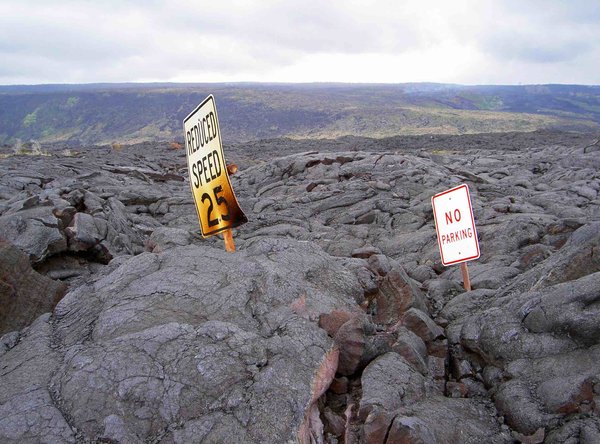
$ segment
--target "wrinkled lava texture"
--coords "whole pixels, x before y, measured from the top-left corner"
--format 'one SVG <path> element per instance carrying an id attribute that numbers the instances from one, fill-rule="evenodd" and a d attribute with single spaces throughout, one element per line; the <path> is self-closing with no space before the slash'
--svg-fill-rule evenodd
<path id="1" fill-rule="evenodd" d="M 272 140 L 225 147 L 226 158 L 240 166 L 231 183 L 250 222 L 235 230 L 236 253 L 226 253 L 218 236 L 202 240 L 187 177 L 185 152 L 168 143 L 148 143 L 120 148 L 47 146 L 47 156 L 15 155 L 3 148 L 0 160 L 0 442 L 229 443 L 599 443 L 600 435 L 600 144 L 593 134 L 539 132 L 522 134 L 401 137 L 386 139 Z M 469 184 L 482 256 L 469 264 L 473 291 L 464 291 L 459 266 L 443 267 L 440 262 L 430 197 L 463 182 Z"/>

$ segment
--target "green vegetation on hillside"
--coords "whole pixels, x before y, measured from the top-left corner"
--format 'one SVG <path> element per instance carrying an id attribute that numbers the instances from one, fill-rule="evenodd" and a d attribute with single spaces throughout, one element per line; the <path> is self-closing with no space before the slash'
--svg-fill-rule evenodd
<path id="1" fill-rule="evenodd" d="M 425 84 L 374 85 L 322 84 L 200 84 L 196 85 L 180 84 L 116 85 L 52 85 L 13 87 L 0 87 L 0 143 L 13 143 L 15 139 L 107 144 L 117 141 L 123 143 L 151 140 L 182 140 L 182 120 L 209 94 L 215 94 L 224 141 L 235 142 L 279 137 L 300 138 L 328 138 L 350 135 L 374 137 L 427 134 L 457 134 L 516 131 L 532 131 L 540 129 L 600 130 L 600 86 L 545 85 L 539 86 L 466 86 Z"/>

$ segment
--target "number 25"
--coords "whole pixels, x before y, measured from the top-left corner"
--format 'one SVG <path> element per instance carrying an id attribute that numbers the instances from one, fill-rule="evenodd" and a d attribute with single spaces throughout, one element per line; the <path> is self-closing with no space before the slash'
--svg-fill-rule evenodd
<path id="1" fill-rule="evenodd" d="M 213 189 L 213 192 L 217 205 L 221 205 L 224 204 L 227 212 L 221 215 L 222 220 L 229 221 L 230 217 L 229 206 L 225 197 L 219 195 L 222 191 L 222 187 L 219 185 Z M 208 193 L 204 193 L 201 198 L 202 204 L 208 199 L 209 203 L 207 211 L 208 226 L 213 227 L 219 224 L 219 219 L 211 219 L 211 214 L 214 208 L 213 203 L 211 197 Z"/>

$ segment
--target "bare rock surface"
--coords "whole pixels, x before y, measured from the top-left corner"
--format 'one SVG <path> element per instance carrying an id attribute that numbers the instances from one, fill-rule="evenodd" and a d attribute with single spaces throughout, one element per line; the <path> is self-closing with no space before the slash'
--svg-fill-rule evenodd
<path id="1" fill-rule="evenodd" d="M 31 323 L 22 302 L 15 305 L 24 321 L 0 338 L 0 442 L 180 442 L 427 443 L 598 442 L 600 397 L 600 261 L 600 158 L 589 147 L 597 136 L 547 132 L 519 134 L 294 141 L 282 139 L 226 147 L 226 155 L 241 168 L 231 181 L 250 222 L 236 230 L 237 253 L 225 254 L 220 238 L 200 239 L 196 213 L 186 181 L 185 153 L 163 144 L 147 143 L 115 150 L 94 146 L 66 152 L 58 145 L 46 156 L 10 156 L 0 159 L 0 237 L 19 264 L 2 275 L 3 294 L 18 295 L 16 282 L 35 283 L 46 313 Z M 430 196 L 460 183 L 469 183 L 483 256 L 469 265 L 474 291 L 464 292 L 459 267 L 443 267 L 439 261 Z M 53 310 L 55 289 L 68 284 L 69 291 Z"/>
<path id="2" fill-rule="evenodd" d="M 26 254 L 11 244 L 0 239 L 0 308 L 0 335 L 13 331 L 19 330 L 29 325 L 41 314 L 51 311 L 66 292 L 67 287 L 64 283 L 55 281 L 33 270 Z"/>
<path id="3" fill-rule="evenodd" d="M 60 355 L 52 345 L 52 333 L 48 314 L 40 317 L 30 326 L 22 331 L 18 339 L 18 344 L 13 343 L 11 348 L 1 356 L 0 369 L 0 435 L 2 442 L 76 442 L 76 434 L 57 405 L 51 391 L 50 379 L 53 372 L 58 368 Z"/>
<path id="4" fill-rule="evenodd" d="M 233 256 L 212 247 L 177 247 L 162 253 L 144 253 L 128 260 L 111 273 L 71 292 L 57 306 L 51 323 L 40 318 L 44 331 L 25 333 L 24 338 L 2 356 L 2 382 L 12 390 L 3 392 L 6 402 L 15 403 L 20 381 L 27 387 L 45 388 L 47 408 L 57 414 L 71 436 L 93 440 L 203 442 L 286 442 L 295 438 L 303 426 L 312 431 L 320 420 L 308 416 L 316 389 L 318 398 L 333 378 L 338 363 L 334 343 L 316 323 L 320 314 L 354 306 L 354 294 L 361 291 L 356 277 L 338 265 L 317 247 L 288 240 L 264 240 Z M 17 416 L 0 421 L 0 435 L 4 439 L 26 439 L 45 427 L 43 416 L 19 427 Z M 37 360 L 48 360 L 52 365 L 36 365 L 25 384 L 21 362 L 28 362 L 26 356 L 34 354 L 28 339 L 36 333 L 39 348 L 45 343 L 53 352 L 36 351 Z M 30 393 L 23 393 L 23 402 L 33 403 Z M 13 404 L 1 404 L 6 409 Z"/>

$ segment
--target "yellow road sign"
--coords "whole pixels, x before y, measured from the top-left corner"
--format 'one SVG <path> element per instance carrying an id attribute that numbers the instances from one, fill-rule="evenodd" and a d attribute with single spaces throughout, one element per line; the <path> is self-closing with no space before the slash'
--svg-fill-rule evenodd
<path id="1" fill-rule="evenodd" d="M 239 205 L 230 182 L 223 153 L 220 131 L 214 97 L 210 95 L 193 111 L 184 120 L 185 147 L 190 179 L 190 186 L 197 211 L 203 237 L 207 237 L 235 227 L 248 221 Z"/>

